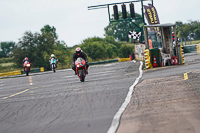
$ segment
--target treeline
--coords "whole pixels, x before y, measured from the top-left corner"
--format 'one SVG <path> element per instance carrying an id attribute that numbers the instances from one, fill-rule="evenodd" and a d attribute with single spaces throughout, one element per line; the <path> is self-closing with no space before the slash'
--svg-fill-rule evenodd
<path id="1" fill-rule="evenodd" d="M 119 57 L 129 57 L 129 54 L 134 51 L 132 50 L 134 49 L 133 45 L 128 44 L 124 42 L 116 42 L 114 38 L 110 36 L 107 36 L 104 38 L 95 37 L 86 39 L 79 45 L 74 46 L 72 47 L 68 47 L 65 43 L 64 41 L 59 41 L 56 32 L 56 28 L 46 25 L 38 32 L 33 33 L 30 31 L 25 32 L 22 38 L 19 39 L 19 42 L 16 43 L 12 42 L 3 42 L 1 43 L 3 47 L 2 51 L 1 52 L 3 53 L 1 57 L 12 57 L 16 67 L 21 68 L 22 66 L 22 61 L 25 57 L 29 58 L 32 64 L 32 67 L 43 67 L 47 70 L 50 69 L 49 60 L 51 54 L 55 54 L 55 55 L 59 60 L 59 64 L 71 64 L 71 59 L 76 47 L 81 47 L 82 49 L 87 55 L 89 59 L 89 62 L 102 60 L 111 59 Z"/>
<path id="2" fill-rule="evenodd" d="M 180 21 L 177 21 L 176 24 L 176 28 L 177 36 L 180 38 L 186 38 L 194 40 L 200 40 L 200 22 L 198 21 L 189 21 L 188 23 L 184 23 Z"/>
<path id="3" fill-rule="evenodd" d="M 14 62 L 18 68 L 22 67 L 22 61 L 26 56 L 30 59 L 33 67 L 44 67 L 47 71 L 49 68 L 49 64 L 48 60 L 49 60 L 51 54 L 55 54 L 59 60 L 59 64 L 71 64 L 71 59 L 76 47 L 81 47 L 82 49 L 87 55 L 89 59 L 89 62 L 91 62 L 116 58 L 125 58 L 129 56 L 134 50 L 134 43 L 128 43 L 129 39 L 128 38 L 128 30 L 134 31 L 138 31 L 139 29 L 136 25 L 141 25 L 143 23 L 139 21 L 141 20 L 136 20 L 135 25 L 130 22 L 118 22 L 110 23 L 105 29 L 105 38 L 96 37 L 84 39 L 81 44 L 72 47 L 68 47 L 64 41 L 58 40 L 58 36 L 56 32 L 56 28 L 52 26 L 46 25 L 38 32 L 33 33 L 30 31 L 26 31 L 22 37 L 18 42 L 0 42 L 0 58 L 4 58 L 4 62 L 9 62 L 5 60 L 8 57 L 12 58 Z M 187 23 L 183 23 L 179 21 L 176 24 L 177 37 L 182 38 L 187 38 L 189 37 L 195 40 L 200 40 L 200 21 L 190 21 Z M 141 16 L 137 13 L 138 17 Z"/>

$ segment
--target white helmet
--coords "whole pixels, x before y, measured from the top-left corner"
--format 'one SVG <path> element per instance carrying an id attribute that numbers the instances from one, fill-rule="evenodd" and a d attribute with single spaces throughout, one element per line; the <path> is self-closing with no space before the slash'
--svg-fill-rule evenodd
<path id="1" fill-rule="evenodd" d="M 75 50 L 77 54 L 80 54 L 81 52 L 81 48 L 79 47 L 77 47 L 76 50 Z"/>
<path id="2" fill-rule="evenodd" d="M 51 58 L 54 58 L 55 57 L 54 54 L 51 54 Z"/>

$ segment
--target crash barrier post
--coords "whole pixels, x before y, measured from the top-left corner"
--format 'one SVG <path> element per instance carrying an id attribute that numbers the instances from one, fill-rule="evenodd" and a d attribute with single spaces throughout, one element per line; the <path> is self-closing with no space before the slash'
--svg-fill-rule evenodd
<path id="1" fill-rule="evenodd" d="M 150 68 L 154 68 L 153 67 L 150 61 L 150 53 L 149 49 L 147 49 L 144 51 L 145 61 L 145 67 L 146 69 Z"/>

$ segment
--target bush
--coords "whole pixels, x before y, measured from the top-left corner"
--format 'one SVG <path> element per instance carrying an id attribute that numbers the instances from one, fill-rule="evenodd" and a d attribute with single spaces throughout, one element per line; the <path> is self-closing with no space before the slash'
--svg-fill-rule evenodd
<path id="1" fill-rule="evenodd" d="M 13 61 L 13 59 L 11 58 L 1 58 L 0 61 L 0 63 L 8 63 Z"/>
<path id="2" fill-rule="evenodd" d="M 134 47 L 133 46 L 123 45 L 122 45 L 119 50 L 119 57 L 122 58 L 128 58 L 129 56 L 133 51 Z"/>
<path id="3" fill-rule="evenodd" d="M 2 65 L 0 63 L 0 70 L 2 70 Z"/>

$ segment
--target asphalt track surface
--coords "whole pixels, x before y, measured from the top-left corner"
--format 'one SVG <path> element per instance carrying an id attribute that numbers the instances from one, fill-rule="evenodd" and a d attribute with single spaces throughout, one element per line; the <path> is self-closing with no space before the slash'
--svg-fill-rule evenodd
<path id="1" fill-rule="evenodd" d="M 122 116 L 120 121 L 120 125 L 116 133 L 200 133 L 200 79 L 200 55 L 196 55 L 194 56 L 189 56 L 185 58 L 187 64 L 179 66 L 170 66 L 159 68 L 155 68 L 143 71 L 143 76 L 138 85 L 136 85 L 135 90 L 133 94 L 130 102 Z"/>
<path id="2" fill-rule="evenodd" d="M 51 72 L 25 77 L 2 79 L 0 81 L 0 133 L 68 133 L 106 133 L 110 127 L 116 113 L 124 102 L 130 87 L 139 75 L 139 67 L 140 63 L 125 62 L 115 63 L 90 67 L 89 72 L 84 83 L 80 82 L 72 70 L 62 70 L 55 73 Z M 200 56 L 197 55 L 185 57 L 186 65 L 170 66 L 145 70 L 139 84 L 135 88 L 131 100 L 121 118 L 117 133 L 166 133 L 196 133 L 200 132 L 200 99 L 200 89 L 199 85 L 200 71 Z M 189 80 L 183 80 L 183 73 L 188 73 Z"/>
<path id="3" fill-rule="evenodd" d="M 111 125 L 114 116 L 121 106 L 125 99 L 129 90 L 129 88 L 135 81 L 139 74 L 139 70 L 140 62 L 132 63 L 134 62 L 121 62 L 104 65 L 93 66 L 89 68 L 89 75 L 87 75 L 85 82 L 80 82 L 77 76 L 75 76 L 73 71 L 68 69 L 57 71 L 56 73 L 50 72 L 44 74 L 27 76 L 15 78 L 0 79 L 0 133 L 103 133 L 107 132 Z"/>

